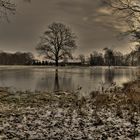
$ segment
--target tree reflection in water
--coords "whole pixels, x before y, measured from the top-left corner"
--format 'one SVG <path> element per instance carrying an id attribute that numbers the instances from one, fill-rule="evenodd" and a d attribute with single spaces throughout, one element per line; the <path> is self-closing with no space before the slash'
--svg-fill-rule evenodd
<path id="1" fill-rule="evenodd" d="M 54 85 L 54 91 L 56 92 L 60 90 L 59 80 L 58 69 L 55 70 Z"/>
<path id="2" fill-rule="evenodd" d="M 107 88 L 116 84 L 118 86 L 122 86 L 124 83 L 135 80 L 140 79 L 140 72 L 139 68 L 122 68 L 124 67 L 118 68 L 111 68 L 110 70 L 105 67 L 100 67 L 94 68 L 96 67 L 88 68 L 69 68 L 65 67 L 57 69 L 53 67 L 54 68 L 44 67 L 43 68 L 37 67 L 32 68 L 20 67 L 22 68 L 17 67 L 11 68 L 13 69 L 6 67 L 1 67 L 0 70 L 1 71 L 0 76 L 0 86 L 3 87 L 7 86 L 8 87 L 16 87 L 17 90 L 24 90 L 22 91 L 28 90 L 35 91 L 33 90 L 44 91 L 52 92 L 55 91 L 61 91 L 59 90 L 71 92 L 75 91 L 78 87 L 82 87 L 82 91 L 80 92 L 84 92 L 88 93 L 91 91 L 100 89 L 101 85 Z M 138 83 L 139 85 L 139 80 Z"/>
<path id="3" fill-rule="evenodd" d="M 114 69 L 106 69 L 105 72 L 105 83 L 107 83 L 109 85 L 115 84 L 114 83 L 115 74 Z"/>

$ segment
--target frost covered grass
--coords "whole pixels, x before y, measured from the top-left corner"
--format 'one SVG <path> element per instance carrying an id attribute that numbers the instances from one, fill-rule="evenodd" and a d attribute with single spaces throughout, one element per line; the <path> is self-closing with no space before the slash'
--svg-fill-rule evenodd
<path id="1" fill-rule="evenodd" d="M 140 94 L 139 90 L 134 91 L 127 88 L 127 89 L 112 93 L 108 92 L 104 93 L 97 92 L 93 92 L 87 97 L 80 97 L 79 94 L 63 92 L 51 93 L 43 93 L 39 92 L 35 93 L 27 92 L 20 92 L 12 93 L 4 89 L 0 89 L 0 139 L 4 140 L 7 139 L 11 140 L 12 139 L 29 139 L 34 140 L 38 139 L 45 140 L 72 140 L 70 139 L 79 140 L 109 140 L 107 139 L 115 140 L 119 139 L 123 140 L 140 139 Z"/>

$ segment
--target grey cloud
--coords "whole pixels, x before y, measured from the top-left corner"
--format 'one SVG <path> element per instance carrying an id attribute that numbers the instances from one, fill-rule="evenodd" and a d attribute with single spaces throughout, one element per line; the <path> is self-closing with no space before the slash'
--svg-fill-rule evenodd
<path id="1" fill-rule="evenodd" d="M 28 51 L 35 52 L 35 48 L 40 36 L 47 28 L 48 24 L 54 21 L 57 21 L 65 23 L 71 27 L 73 31 L 77 34 L 78 38 L 77 42 L 79 47 L 75 54 L 82 53 L 89 53 L 95 49 L 100 50 L 106 46 L 111 46 L 115 44 L 114 46 L 121 49 L 123 43 L 127 44 L 127 42 L 117 40 L 116 35 L 120 32 L 114 25 L 111 18 L 106 17 L 97 11 L 102 5 L 101 0 L 40 0 L 34 0 L 30 3 L 32 4 L 26 3 L 21 2 L 23 1 L 15 0 L 17 3 L 17 12 L 15 16 L 10 17 L 11 23 L 4 22 L 0 24 L 0 49 L 12 51 Z M 125 46 L 122 50 L 126 49 L 126 44 Z"/>

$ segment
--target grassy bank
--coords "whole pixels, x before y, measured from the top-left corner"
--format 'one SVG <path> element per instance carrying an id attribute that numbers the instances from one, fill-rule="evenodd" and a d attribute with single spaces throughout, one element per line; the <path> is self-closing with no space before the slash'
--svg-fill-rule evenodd
<path id="1" fill-rule="evenodd" d="M 140 91 L 136 89 L 139 88 L 139 82 L 135 82 L 127 84 L 124 89 L 112 92 L 101 93 L 99 92 L 93 92 L 87 97 L 81 97 L 74 93 L 59 92 L 55 93 L 42 93 L 20 92 L 12 93 L 6 89 L 1 88 L 0 91 L 0 139 L 35 139 L 64 140 L 69 140 L 73 139 L 80 140 L 100 140 L 104 140 L 111 139 L 115 140 L 120 139 L 127 140 L 136 139 L 140 139 Z M 130 88 L 131 86 L 136 88 Z"/>

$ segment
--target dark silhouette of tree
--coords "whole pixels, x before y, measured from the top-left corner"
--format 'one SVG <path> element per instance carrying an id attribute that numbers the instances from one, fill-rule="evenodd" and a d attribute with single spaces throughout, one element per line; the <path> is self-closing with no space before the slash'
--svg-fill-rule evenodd
<path id="1" fill-rule="evenodd" d="M 134 66 L 134 62 L 135 54 L 134 50 L 132 51 L 128 54 L 126 59 L 128 63 L 128 65 Z"/>
<path id="2" fill-rule="evenodd" d="M 100 66 L 104 65 L 104 59 L 102 53 L 100 53 L 96 51 L 94 51 L 93 54 L 90 54 L 90 60 L 89 58 L 90 65 L 95 65 L 96 66 L 100 65 Z"/>
<path id="3" fill-rule="evenodd" d="M 115 61 L 114 57 L 114 53 L 113 50 L 106 48 L 104 48 L 105 54 L 104 53 L 105 64 L 110 67 L 111 66 L 113 66 Z"/>
<path id="4" fill-rule="evenodd" d="M 94 59 L 93 54 L 90 54 L 89 61 L 89 63 L 90 65 L 94 65 Z"/>
<path id="5" fill-rule="evenodd" d="M 129 53 L 126 58 L 126 62 L 127 61 L 129 65 L 133 66 L 136 65 L 134 66 L 139 65 L 140 65 L 140 45 L 136 45 L 136 48 Z"/>
<path id="6" fill-rule="evenodd" d="M 114 65 L 116 66 L 120 66 L 124 65 L 125 61 L 124 63 L 124 57 L 122 53 L 118 51 L 115 51 L 114 54 Z"/>
<path id="7" fill-rule="evenodd" d="M 42 36 L 39 45 L 38 43 L 37 52 L 38 50 L 40 54 L 45 56 L 45 58 L 50 59 L 54 61 L 55 61 L 55 65 L 58 66 L 58 63 L 60 59 L 62 59 L 67 56 L 67 57 L 72 58 L 72 52 L 76 47 L 76 41 L 75 43 L 76 36 L 71 32 L 70 28 L 65 25 L 61 23 L 52 23 L 52 24 L 48 26 L 48 30 L 44 32 L 43 36 Z"/>
<path id="8" fill-rule="evenodd" d="M 81 62 L 81 64 L 85 64 L 85 57 L 82 53 L 81 55 L 80 53 L 79 58 Z"/>

